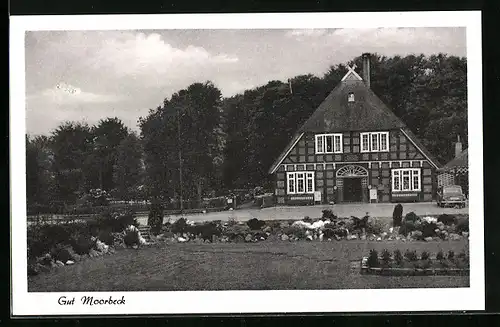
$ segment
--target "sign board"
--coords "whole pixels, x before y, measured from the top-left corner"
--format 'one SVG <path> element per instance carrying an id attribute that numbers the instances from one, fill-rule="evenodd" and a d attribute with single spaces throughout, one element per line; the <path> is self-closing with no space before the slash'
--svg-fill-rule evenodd
<path id="1" fill-rule="evenodd" d="M 370 195 L 370 201 L 375 200 L 377 200 L 377 190 L 375 187 L 374 189 L 370 189 L 369 193 Z"/>
<path id="2" fill-rule="evenodd" d="M 315 191 L 314 194 L 314 201 L 317 202 L 321 202 L 321 192 L 319 191 Z"/>
<path id="3" fill-rule="evenodd" d="M 232 198 L 228 198 L 227 201 L 228 204 L 232 204 L 233 203 L 233 199 Z"/>

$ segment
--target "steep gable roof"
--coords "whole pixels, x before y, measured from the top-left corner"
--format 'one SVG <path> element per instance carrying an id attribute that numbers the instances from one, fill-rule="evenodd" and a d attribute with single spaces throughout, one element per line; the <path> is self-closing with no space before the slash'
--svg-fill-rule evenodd
<path id="1" fill-rule="evenodd" d="M 305 123 L 299 128 L 293 139 L 269 169 L 269 173 L 274 173 L 301 135 L 305 133 L 330 133 L 352 131 L 371 131 L 400 129 L 431 163 L 435 168 L 439 168 L 440 164 L 425 148 L 411 131 L 407 127 L 380 99 L 364 82 L 362 78 L 351 68 L 342 80 L 324 100 Z M 348 102 L 348 96 L 351 92 L 354 96 L 354 102 Z"/>
<path id="2" fill-rule="evenodd" d="M 332 132 L 376 130 L 398 129 L 405 126 L 386 106 L 362 80 L 356 80 L 346 79 L 338 84 L 336 88 L 331 92 L 307 121 L 302 126 L 299 130 L 301 132 L 311 132 L 315 133 L 326 132 Z M 354 102 L 348 102 L 348 94 L 353 92 L 354 98 Z"/>

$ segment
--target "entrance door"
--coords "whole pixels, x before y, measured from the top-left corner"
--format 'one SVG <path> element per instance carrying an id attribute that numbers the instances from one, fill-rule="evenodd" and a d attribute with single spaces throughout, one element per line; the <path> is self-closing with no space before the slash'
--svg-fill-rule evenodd
<path id="1" fill-rule="evenodd" d="M 362 187 L 361 178 L 344 178 L 343 193 L 343 198 L 345 202 L 362 202 Z"/>

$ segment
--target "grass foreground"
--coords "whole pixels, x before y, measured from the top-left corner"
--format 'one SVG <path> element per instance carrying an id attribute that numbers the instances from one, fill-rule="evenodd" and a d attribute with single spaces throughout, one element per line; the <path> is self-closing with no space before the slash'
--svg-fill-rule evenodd
<path id="1" fill-rule="evenodd" d="M 122 249 L 112 255 L 89 259 L 71 266 L 65 266 L 53 271 L 28 278 L 28 292 L 125 291 L 185 291 L 208 290 L 280 290 L 337 289 L 424 288 L 469 287 L 469 276 L 382 276 L 361 274 L 359 264 L 362 257 L 367 255 L 372 248 L 380 253 L 384 248 L 392 252 L 399 248 L 403 253 L 406 249 L 436 253 L 440 250 L 446 252 L 452 250 L 458 253 L 468 247 L 468 240 L 436 242 L 404 242 L 394 241 L 374 242 L 357 240 L 324 242 L 285 242 L 269 240 L 257 243 L 207 243 L 203 244 L 187 243 L 165 243 L 138 249 Z"/>

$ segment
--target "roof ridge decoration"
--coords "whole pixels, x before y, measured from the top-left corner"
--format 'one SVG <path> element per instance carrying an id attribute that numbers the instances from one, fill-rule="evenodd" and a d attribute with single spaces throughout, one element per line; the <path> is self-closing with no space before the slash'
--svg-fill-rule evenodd
<path id="1" fill-rule="evenodd" d="M 347 65 L 348 72 L 347 72 L 341 80 L 342 81 L 346 80 L 349 76 L 354 75 L 355 78 L 362 81 L 363 80 L 361 76 L 355 72 L 357 71 L 353 70 L 358 67 L 356 66 L 358 65 L 354 64 L 351 66 Z"/>

